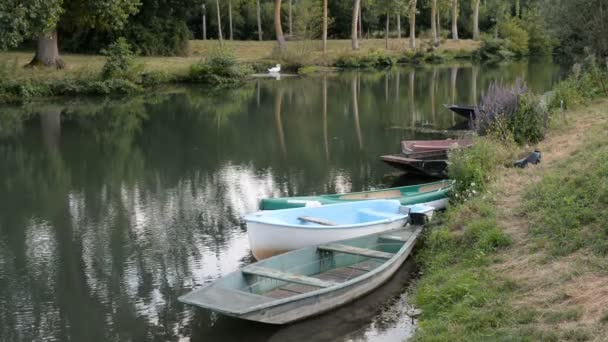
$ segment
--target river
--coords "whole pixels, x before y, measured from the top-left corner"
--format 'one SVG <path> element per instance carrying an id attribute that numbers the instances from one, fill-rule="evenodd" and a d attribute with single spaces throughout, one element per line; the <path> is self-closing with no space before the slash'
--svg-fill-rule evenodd
<path id="1" fill-rule="evenodd" d="M 288 327 L 276 327 L 239 321 L 182 305 L 176 297 L 252 262 L 243 215 L 256 210 L 258 201 L 263 197 L 356 191 L 423 181 L 394 175 L 395 171 L 378 160 L 379 155 L 398 152 L 401 139 L 427 139 L 444 136 L 443 130 L 466 127 L 466 123 L 441 106 L 445 103 L 475 104 L 491 81 L 510 83 L 522 77 L 537 94 L 547 90 L 564 75 L 564 68 L 547 59 L 492 65 L 455 64 L 444 66 L 398 67 L 385 71 L 355 71 L 279 79 L 258 79 L 235 89 L 211 91 L 198 87 L 180 87 L 124 98 L 82 98 L 35 101 L 23 105 L 0 107 L 0 341 L 225 341 L 246 339 L 250 341 L 327 340 L 358 341 L 403 340 L 412 334 L 413 323 L 404 313 L 408 306 L 407 288 L 415 268 L 411 261 L 383 289 L 338 311 Z"/>

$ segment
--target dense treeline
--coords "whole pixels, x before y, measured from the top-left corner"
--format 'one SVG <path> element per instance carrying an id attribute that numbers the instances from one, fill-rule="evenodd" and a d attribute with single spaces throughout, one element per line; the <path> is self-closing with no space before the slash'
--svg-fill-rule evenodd
<path id="1" fill-rule="evenodd" d="M 37 42 L 37 51 L 31 65 L 62 66 L 59 50 L 97 53 L 120 37 L 125 37 L 141 55 L 184 55 L 188 53 L 187 44 L 189 39 L 262 40 L 283 39 L 283 30 L 286 40 L 303 39 L 320 39 L 323 32 L 323 20 L 327 19 L 329 39 L 353 37 L 353 49 L 358 47 L 357 39 L 403 37 L 430 38 L 435 45 L 445 38 L 470 38 L 487 41 L 483 55 L 489 58 L 533 54 L 549 53 L 556 49 L 579 54 L 588 45 L 600 56 L 608 55 L 608 27 L 604 12 L 608 7 L 607 0 L 338 0 L 331 1 L 317 0 L 103 0 L 27 1 L 7 0 L 0 3 L 0 49 L 12 48 L 28 42 Z M 411 40 L 410 47 L 415 47 L 415 40 Z M 327 17 L 323 14 L 327 5 Z"/>

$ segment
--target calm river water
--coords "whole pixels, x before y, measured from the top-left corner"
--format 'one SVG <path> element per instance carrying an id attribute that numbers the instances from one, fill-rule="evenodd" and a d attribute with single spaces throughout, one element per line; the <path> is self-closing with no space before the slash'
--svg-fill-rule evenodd
<path id="1" fill-rule="evenodd" d="M 462 121 L 443 108 L 442 103 L 475 103 L 491 81 L 511 82 L 522 76 L 537 93 L 546 90 L 563 75 L 563 69 L 547 59 L 491 66 L 457 65 L 341 73 L 300 78 L 260 79 L 238 89 L 213 92 L 194 87 L 173 89 L 124 99 L 76 99 L 40 102 L 0 108 L 0 341 L 126 341 L 335 340 L 372 341 L 404 339 L 412 333 L 412 323 L 403 313 L 407 306 L 406 288 L 414 266 L 409 262 L 393 280 L 377 292 L 341 310 L 306 322 L 282 328 L 238 321 L 181 305 L 176 297 L 253 261 L 241 216 L 255 210 L 259 199 L 270 196 L 356 191 L 389 186 L 396 182 L 385 175 L 396 172 L 379 162 L 378 155 L 398 152 L 400 139 L 442 137 L 437 131 L 464 126 Z M 419 180 L 400 178 L 400 184 Z M 324 92 L 328 95 L 324 111 Z"/>

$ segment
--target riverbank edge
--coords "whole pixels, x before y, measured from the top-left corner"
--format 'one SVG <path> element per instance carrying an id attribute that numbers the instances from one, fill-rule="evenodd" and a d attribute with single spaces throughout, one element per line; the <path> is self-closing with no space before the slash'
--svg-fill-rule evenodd
<path id="1" fill-rule="evenodd" d="M 414 285 L 413 292 L 414 302 L 422 311 L 413 341 L 444 341 L 461 340 L 524 341 L 599 340 L 608 333 L 608 311 L 587 310 L 574 289 L 563 290 L 574 285 L 582 286 L 575 279 L 595 278 L 603 281 L 586 284 L 587 292 L 579 296 L 608 292 L 608 273 L 605 268 L 593 267 L 598 258 L 581 253 L 556 256 L 548 249 L 547 236 L 532 235 L 533 220 L 525 214 L 530 190 L 543 180 L 560 171 L 560 165 L 567 164 L 578 152 L 598 145 L 598 139 L 606 145 L 605 132 L 608 128 L 608 98 L 602 98 L 587 106 L 579 106 L 564 113 L 567 122 L 549 130 L 545 139 L 536 146 L 543 152 L 543 162 L 538 166 L 531 166 L 523 170 L 500 167 L 487 192 L 462 204 L 451 207 L 443 216 L 443 221 L 425 231 L 424 246 L 417 258 L 421 266 L 421 275 Z M 538 294 L 540 288 L 545 289 L 542 299 L 533 300 Z"/>
<path id="2" fill-rule="evenodd" d="M 162 86 L 197 84 L 208 86 L 210 90 L 239 86 L 243 82 L 254 80 L 254 73 L 267 73 L 267 68 L 277 64 L 282 64 L 282 70 L 304 76 L 317 73 L 322 73 L 353 69 L 379 69 L 390 68 L 397 65 L 436 65 L 456 60 L 467 60 L 475 62 L 480 49 L 469 50 L 455 49 L 453 50 L 417 50 L 402 52 L 382 51 L 370 50 L 372 51 L 345 53 L 319 63 L 304 63 L 287 56 L 276 56 L 248 62 L 238 62 L 236 67 L 246 72 L 244 74 L 236 73 L 228 76 L 213 72 L 204 78 L 193 75 L 192 69 L 202 64 L 203 60 L 189 64 L 187 69 L 169 71 L 156 68 L 141 71 L 136 76 L 129 79 L 120 78 L 102 79 L 97 72 L 86 72 L 66 73 L 60 78 L 43 78 L 31 73 L 24 77 L 17 77 L 12 74 L 18 66 L 0 68 L 0 104 L 19 104 L 30 100 L 59 97 L 98 96 L 124 96 L 157 89 Z"/>

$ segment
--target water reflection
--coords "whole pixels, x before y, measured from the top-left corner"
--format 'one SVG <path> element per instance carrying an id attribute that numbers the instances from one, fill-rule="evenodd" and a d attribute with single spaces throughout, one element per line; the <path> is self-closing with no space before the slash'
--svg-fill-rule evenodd
<path id="1" fill-rule="evenodd" d="M 0 341 L 64 340 L 89 341 L 129 340 L 176 341 L 192 335 L 192 340 L 202 340 L 204 336 L 219 338 L 236 323 L 201 310 L 193 310 L 178 303 L 176 297 L 252 261 L 241 216 L 256 209 L 258 199 L 269 196 L 355 191 L 390 185 L 382 177 L 391 170 L 377 161 L 378 155 L 398 151 L 398 142 L 405 138 L 436 138 L 416 130 L 422 126 L 440 129 L 452 127 L 458 119 L 440 105 L 447 102 L 472 103 L 492 79 L 509 82 L 535 68 L 535 78 L 528 83 L 537 91 L 546 89 L 560 77 L 560 67 L 547 63 L 534 66 L 522 62 L 508 65 L 473 67 L 469 65 L 413 69 L 394 69 L 387 72 L 350 72 L 299 79 L 259 80 L 236 89 L 208 93 L 204 88 L 184 88 L 122 100 L 114 99 L 78 99 L 0 109 L 0 308 Z M 297 328 L 278 331 L 243 322 L 238 330 L 248 337 L 255 330 L 264 339 L 284 340 L 286 336 L 300 336 Z M 343 336 L 351 333 L 337 324 L 324 330 Z M 356 321 L 359 327 L 374 320 L 369 315 Z M 401 91 L 400 76 L 408 77 L 407 90 Z M 367 332 L 351 337 L 358 340 L 375 334 Z"/>

